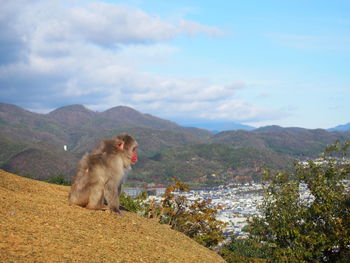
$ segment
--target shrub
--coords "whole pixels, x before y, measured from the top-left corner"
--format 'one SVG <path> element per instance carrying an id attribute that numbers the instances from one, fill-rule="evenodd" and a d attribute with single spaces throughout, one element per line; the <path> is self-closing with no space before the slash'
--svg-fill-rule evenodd
<path id="1" fill-rule="evenodd" d="M 262 260 L 267 258 L 270 252 L 266 246 L 264 246 L 252 239 L 238 239 L 232 238 L 230 242 L 223 247 L 219 252 L 219 253 L 226 261 L 230 263 L 241 262 L 266 262 L 266 260 Z"/>
<path id="2" fill-rule="evenodd" d="M 212 200 L 200 200 L 190 201 L 184 196 L 174 192 L 183 191 L 189 191 L 189 186 L 180 181 L 181 180 L 174 179 L 174 184 L 166 189 L 165 193 L 160 203 L 157 203 L 153 200 L 151 200 L 145 210 L 144 215 L 149 218 L 157 218 L 160 223 L 170 225 L 172 229 L 179 231 L 187 235 L 206 247 L 213 248 L 219 244 L 225 238 L 222 231 L 226 224 L 216 219 L 216 214 L 219 208 L 221 207 L 217 206 L 212 207 L 210 204 Z"/>
<path id="3" fill-rule="evenodd" d="M 67 185 L 65 186 L 71 185 L 71 182 L 70 181 L 65 179 L 64 175 L 60 174 L 59 175 L 52 177 L 48 179 L 47 180 L 48 183 L 56 184 L 61 185 Z"/>
<path id="4" fill-rule="evenodd" d="M 141 212 L 145 210 L 144 201 L 148 196 L 146 191 L 144 191 L 142 192 L 134 198 L 124 192 L 121 193 L 120 198 L 120 204 L 127 210 L 131 212 L 138 213 L 143 213 Z"/>

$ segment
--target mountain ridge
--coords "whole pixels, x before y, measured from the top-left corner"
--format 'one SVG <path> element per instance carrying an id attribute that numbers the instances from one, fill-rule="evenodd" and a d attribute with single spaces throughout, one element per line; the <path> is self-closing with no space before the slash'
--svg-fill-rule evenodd
<path id="1" fill-rule="evenodd" d="M 74 171 L 78 161 L 84 153 L 90 151 L 100 140 L 113 137 L 117 134 L 127 132 L 134 136 L 139 144 L 139 161 L 134 167 L 128 181 L 132 185 L 141 185 L 147 182 L 154 182 L 168 184 L 171 177 L 177 177 L 182 179 L 187 183 L 201 186 L 225 183 L 231 181 L 235 175 L 245 175 L 257 178 L 261 175 L 261 167 L 272 169 L 288 168 L 295 159 L 303 160 L 316 157 L 324 150 L 326 146 L 338 140 L 342 141 L 350 139 L 350 132 L 328 131 L 321 129 L 313 130 L 295 127 L 287 128 L 276 126 L 267 126 L 250 131 L 242 130 L 225 131 L 215 134 L 205 130 L 194 128 L 184 127 L 172 122 L 148 114 L 144 114 L 126 106 L 118 106 L 102 112 L 94 112 L 81 105 L 71 105 L 57 109 L 47 114 L 31 113 L 14 105 L 0 103 L 0 146 L 2 150 L 0 156 L 0 166 L 8 171 L 42 180 L 62 174 L 69 180 L 74 175 Z M 64 151 L 64 146 L 68 147 L 68 151 Z M 213 174 L 218 175 L 214 179 Z"/>
<path id="2" fill-rule="evenodd" d="M 97 117 L 98 114 L 88 109 L 84 106 L 79 104 L 75 104 L 56 109 L 45 115 L 46 116 L 53 120 L 58 122 L 64 125 L 75 126 L 83 125 L 85 123 L 89 121 L 91 121 L 92 118 Z"/>
<path id="3" fill-rule="evenodd" d="M 230 122 L 219 122 L 215 120 L 214 120 L 210 122 L 195 122 L 197 121 L 182 123 L 180 120 L 179 124 L 180 123 L 185 126 L 190 126 L 208 130 L 214 133 L 218 133 L 227 130 L 253 130 L 257 128 L 248 125 L 240 124 L 242 123 Z"/>
<path id="4" fill-rule="evenodd" d="M 350 122 L 348 123 L 336 126 L 327 130 L 331 131 L 350 131 Z"/>

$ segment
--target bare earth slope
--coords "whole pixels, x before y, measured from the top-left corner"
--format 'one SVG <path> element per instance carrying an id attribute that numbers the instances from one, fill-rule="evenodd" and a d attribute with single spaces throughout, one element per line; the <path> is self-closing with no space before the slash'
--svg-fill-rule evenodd
<path id="1" fill-rule="evenodd" d="M 0 262 L 146 262 L 150 263 L 157 262 L 179 262 L 183 263 L 192 262 L 204 262 L 213 263 L 225 261 L 215 253 L 201 246 L 186 236 L 154 221 L 146 219 L 132 213 L 124 212 L 124 216 L 118 216 L 107 211 L 91 211 L 80 207 L 67 205 L 67 195 L 70 187 L 54 185 L 17 176 L 0 170 Z"/>

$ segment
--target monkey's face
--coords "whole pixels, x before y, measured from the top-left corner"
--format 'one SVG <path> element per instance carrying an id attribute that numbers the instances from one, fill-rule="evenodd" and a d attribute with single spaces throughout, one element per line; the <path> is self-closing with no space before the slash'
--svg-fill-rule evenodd
<path id="1" fill-rule="evenodd" d="M 131 163 L 134 164 L 138 161 L 137 154 L 137 145 L 133 146 L 131 149 L 132 153 L 131 157 L 132 155 L 131 159 Z"/>
<path id="2" fill-rule="evenodd" d="M 126 165 L 129 167 L 131 165 L 129 164 L 134 164 L 138 161 L 136 148 L 137 148 L 138 145 L 135 139 L 131 136 L 127 134 L 119 134 L 121 135 L 117 135 L 114 139 L 116 142 L 116 148 L 124 152 L 126 155 L 128 159 L 128 163 L 130 163 Z"/>

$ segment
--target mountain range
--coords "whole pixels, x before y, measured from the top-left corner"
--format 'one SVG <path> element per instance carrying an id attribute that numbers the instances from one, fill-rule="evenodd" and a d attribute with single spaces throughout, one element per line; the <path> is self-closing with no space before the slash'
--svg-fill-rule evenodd
<path id="1" fill-rule="evenodd" d="M 327 129 L 330 131 L 349 131 L 350 129 L 350 123 L 346 123 L 348 124 L 339 125 L 333 128 Z"/>
<path id="2" fill-rule="evenodd" d="M 339 140 L 343 141 L 350 139 L 350 131 L 330 131 L 319 129 L 312 130 L 300 128 L 284 128 L 277 126 L 272 126 L 251 130 L 233 130 L 214 133 L 204 129 L 182 126 L 170 121 L 147 114 L 141 113 L 129 107 L 119 106 L 107 110 L 103 112 L 94 112 L 81 105 L 71 105 L 57 109 L 47 114 L 34 113 L 12 104 L 0 103 L 0 168 L 20 175 L 43 180 L 59 175 L 64 175 L 67 179 L 71 179 L 75 172 L 76 164 L 84 153 L 90 151 L 101 139 L 110 138 L 119 133 L 126 132 L 134 136 L 139 144 L 139 161 L 135 166 L 128 180 L 130 185 L 138 185 L 146 183 L 157 183 L 168 184 L 171 177 L 177 177 L 190 184 L 197 186 L 214 185 L 230 181 L 238 175 L 251 176 L 257 180 L 261 174 L 261 168 L 276 169 L 288 169 L 294 159 L 305 159 L 317 157 L 327 145 Z"/>
<path id="3" fill-rule="evenodd" d="M 227 130 L 253 130 L 256 128 L 254 127 L 234 122 L 222 122 L 213 120 L 209 122 L 188 121 L 186 122 L 178 121 L 184 126 L 186 126 L 195 127 L 208 130 L 214 133 L 218 133 Z"/>

